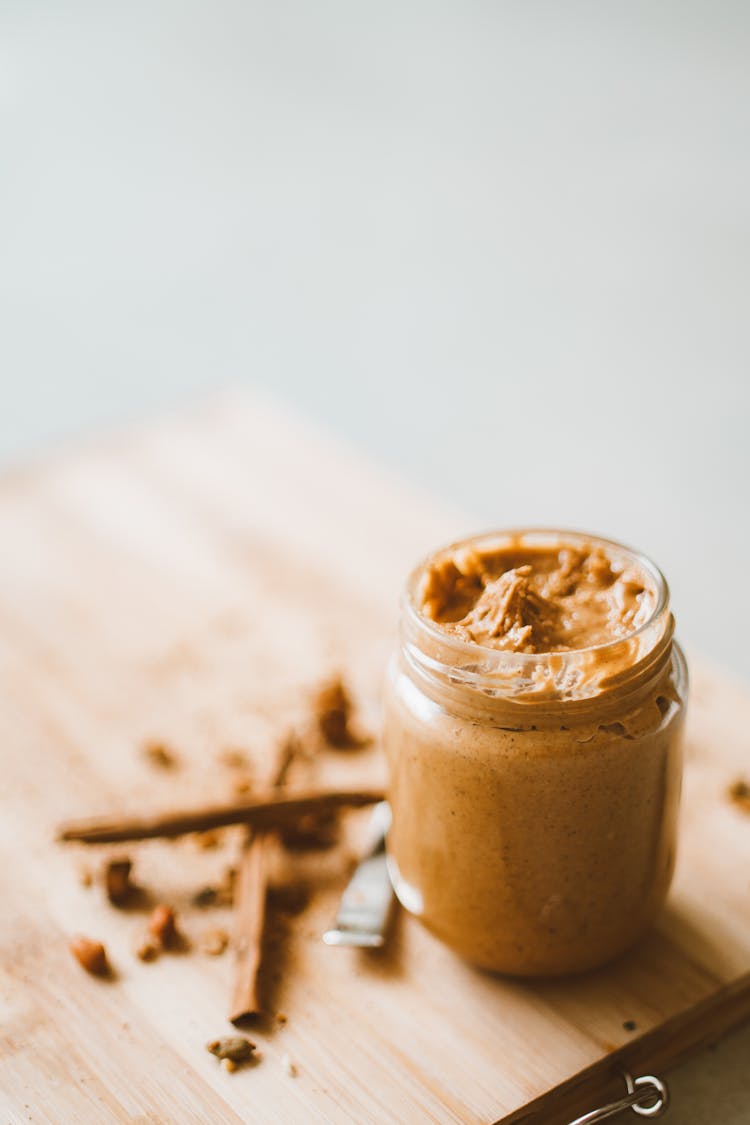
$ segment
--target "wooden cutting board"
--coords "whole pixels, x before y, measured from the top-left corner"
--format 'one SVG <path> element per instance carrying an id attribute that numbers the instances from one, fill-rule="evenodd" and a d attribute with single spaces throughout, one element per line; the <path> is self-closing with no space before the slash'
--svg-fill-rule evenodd
<path id="1" fill-rule="evenodd" d="M 236 852 L 236 831 L 210 851 L 189 840 L 127 848 L 151 897 L 175 904 L 194 950 L 142 965 L 130 950 L 145 915 L 111 908 L 100 888 L 81 885 L 81 869 L 94 863 L 92 852 L 53 844 L 55 823 L 74 816 L 153 809 L 229 797 L 233 773 L 219 757 L 233 747 L 249 753 L 258 777 L 267 770 L 280 736 L 308 713 L 310 692 L 331 670 L 344 669 L 360 705 L 361 723 L 377 730 L 379 686 L 394 634 L 398 591 L 406 571 L 431 545 L 469 530 L 464 519 L 442 513 L 253 396 L 232 395 L 196 412 L 7 476 L 0 485 L 0 848 L 4 912 L 0 936 L 0 1121 L 11 1122 L 361 1123 L 534 1121 L 557 1125 L 621 1092 L 620 1067 L 657 1072 L 750 1014 L 750 818 L 728 802 L 725 791 L 750 760 L 750 700 L 739 689 L 694 659 L 679 870 L 669 909 L 640 947 L 611 967 L 573 980 L 528 984 L 494 978 L 465 966 L 402 913 L 387 951 L 376 953 L 327 948 L 319 936 L 331 920 L 368 814 L 351 814 L 347 844 L 331 853 L 305 856 L 275 873 L 279 883 L 304 883 L 310 903 L 294 916 L 275 909 L 262 982 L 269 1014 L 253 1034 L 263 1058 L 256 1066 L 228 1075 L 205 1050 L 205 1041 L 226 1032 L 232 954 L 209 959 L 194 947 L 205 927 L 228 924 L 227 911 L 191 907 L 194 890 L 218 877 Z M 378 746 L 368 751 L 322 755 L 318 776 L 353 784 L 384 779 Z M 87 977 L 67 952 L 68 935 L 79 930 L 105 941 L 117 974 L 111 983 Z M 157 771 L 140 752 L 147 740 L 163 740 L 180 758 L 175 770 Z"/>

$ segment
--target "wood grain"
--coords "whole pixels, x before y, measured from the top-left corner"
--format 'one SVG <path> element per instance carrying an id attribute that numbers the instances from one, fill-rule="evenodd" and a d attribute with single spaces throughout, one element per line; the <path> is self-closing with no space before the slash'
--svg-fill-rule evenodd
<path id="1" fill-rule="evenodd" d="M 231 957 L 207 958 L 195 950 L 142 965 L 129 950 L 145 913 L 112 909 L 100 885 L 82 887 L 79 868 L 92 862 L 90 849 L 53 843 L 54 825 L 102 809 L 118 813 L 231 799 L 232 778 L 219 756 L 229 746 L 245 749 L 263 777 L 281 737 L 308 715 L 310 697 L 321 680 L 345 668 L 367 728 L 377 730 L 381 675 L 394 639 L 397 593 L 406 570 L 432 545 L 470 530 L 464 517 L 439 512 L 288 416 L 250 397 L 230 396 L 192 413 L 75 451 L 0 481 L 0 852 L 6 922 L 0 930 L 0 1121 L 19 1122 L 363 1123 L 537 1121 L 552 1125 L 592 1107 L 622 1061 L 658 1069 L 748 1014 L 750 819 L 725 799 L 726 786 L 747 768 L 750 749 L 750 702 L 742 689 L 694 658 L 680 857 L 671 904 L 653 932 L 615 966 L 575 979 L 527 984 L 480 974 L 453 957 L 409 918 L 399 915 L 391 945 L 382 954 L 328 948 L 321 942 L 350 869 L 343 850 L 285 860 L 269 873 L 272 887 L 303 883 L 310 905 L 293 916 L 278 910 L 264 962 L 263 1001 L 269 1015 L 254 1034 L 261 1063 L 229 1076 L 205 1050 L 206 1041 L 231 1031 L 224 1014 L 231 977 Z M 190 904 L 197 888 L 217 880 L 234 855 L 243 830 L 227 828 L 217 849 L 201 850 L 191 839 L 126 845 L 148 898 L 173 904 L 188 940 L 209 925 L 231 925 L 226 908 L 202 911 Z M 354 753 L 321 755 L 318 780 L 348 788 L 381 786 L 385 769 L 377 745 Z M 67 951 L 67 937 L 79 930 L 105 942 L 117 976 L 111 983 L 86 977 Z M 179 766 L 167 775 L 148 768 L 140 748 L 155 738 L 174 748 Z M 355 850 L 368 814 L 354 812 L 344 851 Z M 285 1054 L 298 1066 L 298 1078 L 285 1074 Z"/>

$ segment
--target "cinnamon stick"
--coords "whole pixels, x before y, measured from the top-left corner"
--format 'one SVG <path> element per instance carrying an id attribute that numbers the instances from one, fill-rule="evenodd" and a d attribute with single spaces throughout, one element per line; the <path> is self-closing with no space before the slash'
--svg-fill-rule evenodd
<path id="1" fill-rule="evenodd" d="M 265 922 L 268 868 L 270 858 L 268 845 L 272 842 L 266 834 L 255 834 L 243 845 L 235 888 L 235 929 L 234 940 L 235 966 L 229 1016 L 229 1020 L 233 1022 L 260 1011 L 259 979 Z"/>
<path id="2" fill-rule="evenodd" d="M 376 788 L 357 789 L 310 789 L 288 796 L 271 792 L 261 799 L 242 803 L 222 804 L 143 817 L 99 818 L 64 824 L 57 831 L 57 840 L 64 842 L 79 842 L 89 844 L 102 844 L 154 838 L 173 838 L 183 835 L 242 823 L 256 831 L 272 831 L 294 823 L 298 818 L 311 814 L 324 814 L 342 809 L 363 807 L 383 800 L 383 790 Z"/>
<path id="3" fill-rule="evenodd" d="M 260 971 L 262 956 L 269 868 L 271 864 L 271 849 L 275 842 L 268 834 L 249 828 L 240 858 L 235 899 L 235 971 L 228 1019 L 233 1023 L 261 1011 L 260 987 Z M 284 787 L 290 768 L 302 748 L 293 732 L 282 746 L 273 781 L 273 789 L 277 791 Z"/>

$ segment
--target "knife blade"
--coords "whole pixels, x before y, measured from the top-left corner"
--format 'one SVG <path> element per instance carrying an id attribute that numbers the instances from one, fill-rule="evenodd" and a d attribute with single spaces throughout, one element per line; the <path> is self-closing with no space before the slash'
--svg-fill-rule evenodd
<path id="1" fill-rule="evenodd" d="M 378 948 L 384 946 L 394 895 L 386 864 L 385 840 L 391 819 L 390 807 L 387 802 L 380 802 L 373 810 L 366 850 L 342 896 L 334 926 L 323 934 L 323 940 L 327 945 L 369 948 Z"/>

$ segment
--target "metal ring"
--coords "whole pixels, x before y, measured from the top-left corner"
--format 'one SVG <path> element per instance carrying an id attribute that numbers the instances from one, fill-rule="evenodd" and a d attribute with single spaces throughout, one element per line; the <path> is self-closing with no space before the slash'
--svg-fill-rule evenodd
<path id="1" fill-rule="evenodd" d="M 627 1091 L 625 1096 L 589 1112 L 575 1119 L 569 1125 L 592 1125 L 619 1114 L 629 1108 L 640 1116 L 654 1118 L 661 1116 L 669 1107 L 669 1094 L 667 1084 L 660 1079 L 651 1075 L 640 1076 L 634 1080 L 628 1072 L 622 1072 Z M 643 1106 L 641 1102 L 652 1102 Z"/>
<path id="2" fill-rule="evenodd" d="M 651 1105 L 642 1105 L 640 1100 L 632 1104 L 631 1109 L 638 1115 L 649 1118 L 654 1118 L 662 1115 L 667 1109 L 669 1105 L 669 1093 L 668 1088 L 664 1082 L 656 1076 L 648 1075 L 640 1076 L 634 1079 L 626 1072 L 625 1078 L 629 1093 L 634 1092 L 638 1087 L 645 1086 L 652 1087 L 655 1100 Z M 644 1095 L 644 1099 L 649 1095 Z"/>

